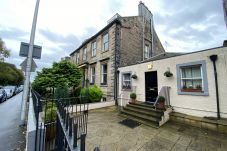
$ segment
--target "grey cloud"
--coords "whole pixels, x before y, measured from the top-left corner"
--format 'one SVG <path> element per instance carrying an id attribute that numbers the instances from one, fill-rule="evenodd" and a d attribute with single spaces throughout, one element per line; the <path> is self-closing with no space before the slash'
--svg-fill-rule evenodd
<path id="1" fill-rule="evenodd" d="M 160 25 L 166 27 L 162 29 L 163 34 L 177 40 L 186 42 L 191 43 L 198 43 L 203 45 L 203 48 L 215 47 L 221 45 L 216 45 L 222 43 L 223 39 L 223 32 L 226 32 L 224 21 L 222 3 L 221 1 L 209 0 L 174 0 L 170 1 L 166 0 L 162 0 L 162 11 L 154 13 L 155 25 L 156 27 Z M 205 30 L 196 29 L 191 27 L 191 25 L 198 26 L 200 25 L 205 26 Z M 194 51 L 197 50 L 197 46 L 192 45 L 190 49 L 194 48 Z M 172 33 L 171 31 L 181 29 L 176 33 Z M 212 44 L 214 45 L 207 45 L 207 43 Z M 164 11 L 166 13 L 161 13 Z"/>
<path id="2" fill-rule="evenodd" d="M 0 25 L 0 27 L 3 29 L 0 29 L 0 37 L 4 37 L 6 39 L 12 39 L 22 41 L 28 40 L 26 39 L 29 38 L 29 33 L 20 29 L 12 27 L 5 27 Z"/>

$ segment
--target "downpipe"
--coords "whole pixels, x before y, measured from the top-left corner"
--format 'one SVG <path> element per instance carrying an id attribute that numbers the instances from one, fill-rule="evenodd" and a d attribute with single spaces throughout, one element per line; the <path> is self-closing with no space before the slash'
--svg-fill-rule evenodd
<path id="1" fill-rule="evenodd" d="M 218 83 L 217 74 L 216 66 L 216 62 L 218 58 L 218 56 L 216 55 L 212 55 L 209 57 L 210 59 L 213 63 L 214 73 L 215 81 L 216 95 L 217 109 L 217 118 L 220 119 L 220 112 L 219 97 Z"/>

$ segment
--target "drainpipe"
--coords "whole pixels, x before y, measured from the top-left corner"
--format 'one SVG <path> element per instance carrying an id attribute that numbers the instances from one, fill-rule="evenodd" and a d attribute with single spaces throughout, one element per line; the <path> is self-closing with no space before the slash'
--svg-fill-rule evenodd
<path id="1" fill-rule="evenodd" d="M 216 55 L 212 55 L 211 54 L 210 59 L 213 63 L 214 72 L 215 80 L 216 93 L 217 105 L 217 118 L 220 119 L 220 113 L 219 98 L 218 83 L 217 77 L 216 62 L 217 58 L 218 60 L 218 56 Z"/>

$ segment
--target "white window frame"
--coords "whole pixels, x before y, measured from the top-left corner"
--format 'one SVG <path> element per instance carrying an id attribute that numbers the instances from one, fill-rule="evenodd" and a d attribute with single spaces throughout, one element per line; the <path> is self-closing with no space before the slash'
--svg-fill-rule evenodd
<path id="1" fill-rule="evenodd" d="M 131 77 L 132 73 L 130 72 L 125 72 L 123 73 L 122 74 L 122 90 L 131 90 L 132 88 L 132 78 Z M 124 83 L 125 81 L 130 82 L 129 88 L 125 88 Z M 129 74 L 130 78 L 130 80 L 125 80 L 125 75 L 128 74 Z"/>
<path id="2" fill-rule="evenodd" d="M 83 51 L 83 61 L 87 60 L 87 48 L 84 48 Z"/>
<path id="3" fill-rule="evenodd" d="M 92 66 L 90 69 L 90 83 L 94 84 L 95 82 L 95 76 L 96 72 L 95 74 L 96 71 L 95 66 Z"/>
<path id="4" fill-rule="evenodd" d="M 103 85 L 107 85 L 108 77 L 108 67 L 107 63 L 103 64 L 101 66 L 101 84 Z M 104 66 L 106 66 L 106 73 L 104 73 Z M 106 75 L 106 83 L 104 80 L 104 75 Z"/>
<path id="5" fill-rule="evenodd" d="M 102 36 L 102 51 L 105 52 L 103 51 L 108 51 L 109 49 L 109 36 L 108 32 L 106 33 Z M 107 41 L 104 41 L 106 36 L 107 36 Z M 105 46 L 106 46 L 108 47 L 106 48 Z M 108 44 L 106 45 L 104 44 Z"/>
<path id="6" fill-rule="evenodd" d="M 97 45 L 96 41 L 94 41 L 91 43 L 91 47 L 92 57 L 96 56 L 96 53 Z"/>

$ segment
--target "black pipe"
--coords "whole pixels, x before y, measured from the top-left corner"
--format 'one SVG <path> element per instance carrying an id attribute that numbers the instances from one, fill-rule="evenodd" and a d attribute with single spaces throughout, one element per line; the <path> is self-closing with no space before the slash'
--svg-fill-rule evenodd
<path id="1" fill-rule="evenodd" d="M 216 63 L 215 63 L 218 57 L 217 55 L 212 55 L 211 54 L 210 59 L 213 63 L 214 72 L 215 80 L 216 93 L 217 105 L 217 118 L 220 119 L 220 113 L 219 98 L 218 83 L 217 76 Z"/>

